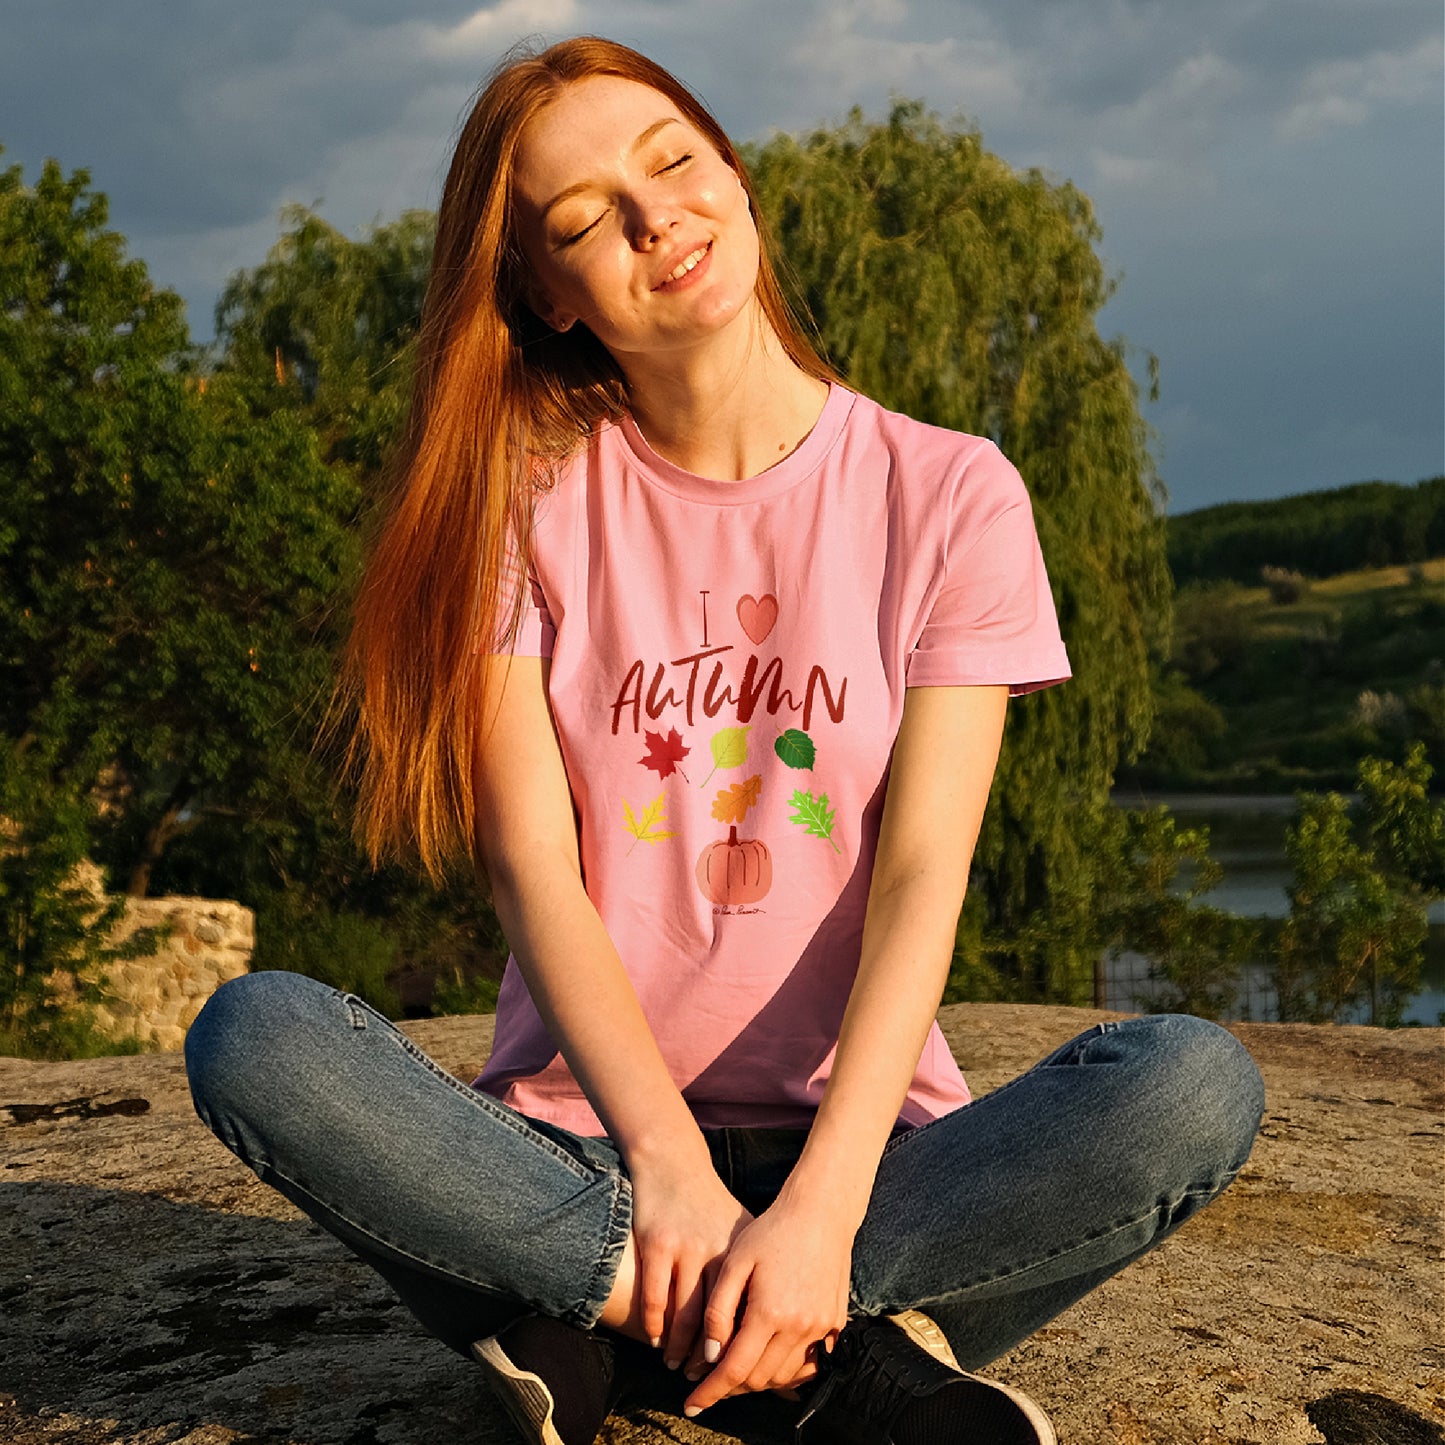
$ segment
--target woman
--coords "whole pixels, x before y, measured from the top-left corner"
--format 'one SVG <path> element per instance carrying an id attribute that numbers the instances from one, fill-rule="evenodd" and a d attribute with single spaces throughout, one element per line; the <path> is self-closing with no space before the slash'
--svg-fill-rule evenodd
<path id="1" fill-rule="evenodd" d="M 1045 1414 L 1018 1391 L 969 1375 L 1158 1241 L 1227 1184 L 1246 1159 L 1262 1109 L 1258 1072 L 1229 1034 L 1188 1017 L 1104 1024 L 975 1104 L 934 1022 L 1010 696 L 1062 681 L 1069 672 L 1022 482 L 992 444 L 888 413 L 840 384 L 791 321 L 770 266 L 742 162 L 714 120 L 675 79 L 633 51 L 586 37 L 507 63 L 476 100 L 446 182 L 396 494 L 359 599 L 350 663 L 360 699 L 365 829 L 373 854 L 410 848 L 433 870 L 465 846 L 485 869 L 511 948 L 487 1070 L 467 1090 L 359 1001 L 294 975 L 252 974 L 221 989 L 191 1031 L 186 1056 L 199 1113 L 232 1150 L 383 1274 L 431 1332 L 477 1360 L 531 1442 L 591 1442 L 627 1379 L 660 1358 L 692 1415 L 731 1395 L 770 1389 L 804 1400 L 803 1440 L 1052 1442 Z"/>

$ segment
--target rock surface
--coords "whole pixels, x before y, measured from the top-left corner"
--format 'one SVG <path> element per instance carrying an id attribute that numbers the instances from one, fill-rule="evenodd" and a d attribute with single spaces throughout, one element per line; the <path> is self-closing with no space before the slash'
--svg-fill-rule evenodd
<path id="1" fill-rule="evenodd" d="M 7 1445 L 485 1445 L 515 1439 L 469 1364 L 425 1336 L 380 1280 L 240 1165 L 194 1118 L 179 1054 L 47 1064 L 0 1058 L 0 1443 Z M 1445 1059 L 1441 1031 L 1239 1024 L 1266 1077 L 1270 1109 L 1252 1160 L 1233 1189 L 1170 1240 L 1065 1313 L 990 1369 L 1046 1404 L 1066 1445 L 1420 1445 L 1445 1441 L 1445 1295 L 1441 1214 L 1445 1167 Z M 959 1004 L 940 1016 L 977 1093 L 996 1086 L 1104 1015 L 1083 1009 Z M 611 1422 L 608 1445 L 787 1441 L 787 1412 L 760 1400 L 718 1407 L 708 1429 L 650 1409 Z M 489 1018 L 409 1023 L 406 1030 L 458 1077 L 473 1078 L 491 1045 Z"/>

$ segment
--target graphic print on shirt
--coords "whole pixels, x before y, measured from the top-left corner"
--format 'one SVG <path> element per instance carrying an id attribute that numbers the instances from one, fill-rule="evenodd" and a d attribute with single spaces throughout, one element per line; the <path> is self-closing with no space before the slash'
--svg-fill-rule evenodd
<path id="1" fill-rule="evenodd" d="M 815 717 L 842 724 L 846 702 L 847 677 L 834 684 L 821 665 L 812 665 L 803 688 L 785 686 L 784 659 L 752 651 L 739 659 L 740 645 L 711 641 L 707 602 L 712 589 L 699 589 L 702 645 L 697 651 L 651 667 L 639 658 L 628 667 L 610 709 L 612 734 L 617 735 L 630 714 L 633 736 L 641 734 L 646 750 L 636 761 L 665 780 L 676 774 L 688 790 L 694 785 L 681 764 L 696 746 L 675 726 L 646 727 L 642 715 L 657 723 L 670 713 L 690 729 L 731 705 L 736 720 L 715 729 L 706 741 L 712 764 L 695 786 L 713 791 L 708 817 L 727 828 L 727 836 L 706 843 L 693 869 L 699 889 L 717 914 L 756 913 L 775 882 L 773 851 L 762 837 L 738 835 L 764 794 L 766 771 L 750 740 L 760 712 L 782 724 L 785 713 L 797 714 L 802 726 L 783 726 L 771 740 L 771 752 L 786 769 L 812 773 L 820 751 L 811 730 Z M 777 627 L 781 609 L 775 593 L 744 593 L 735 604 L 736 623 L 753 649 L 760 649 Z M 833 835 L 836 816 L 825 793 L 793 788 L 790 821 L 842 853 Z M 668 798 L 664 791 L 639 816 L 624 798 L 624 825 L 637 842 L 653 844 L 678 836 L 666 816 Z M 670 800 L 696 817 L 698 804 L 685 791 Z M 717 774 L 746 769 L 741 780 L 714 779 Z M 741 678 L 735 682 L 737 661 L 743 661 Z"/>
<path id="2" fill-rule="evenodd" d="M 664 793 L 660 794 L 646 807 L 640 816 L 635 815 L 630 803 L 624 798 L 625 827 L 634 835 L 635 840 L 628 851 L 630 855 L 638 840 L 652 844 L 677 835 L 674 831 L 661 831 L 658 826 L 664 821 L 665 805 Z"/>
<path id="3" fill-rule="evenodd" d="M 709 745 L 713 760 L 713 768 L 702 781 L 701 786 L 706 786 L 714 773 L 721 769 L 729 769 L 743 766 L 747 759 L 747 734 L 751 731 L 751 727 L 724 727 L 713 734 Z"/>
<path id="4" fill-rule="evenodd" d="M 657 772 L 660 779 L 666 779 L 675 770 L 687 781 L 687 775 L 678 764 L 692 749 L 683 745 L 681 737 L 675 728 L 665 737 L 659 732 L 645 731 L 647 753 L 639 761 L 645 766 Z"/>
<path id="5" fill-rule="evenodd" d="M 744 631 L 755 646 L 761 645 L 776 624 L 779 609 L 776 597 L 768 593 L 758 600 L 746 593 L 737 603 L 737 613 L 739 621 Z"/>

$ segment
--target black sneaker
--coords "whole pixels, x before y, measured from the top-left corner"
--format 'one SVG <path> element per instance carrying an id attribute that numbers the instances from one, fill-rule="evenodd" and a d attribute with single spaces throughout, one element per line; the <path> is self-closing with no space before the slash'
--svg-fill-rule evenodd
<path id="1" fill-rule="evenodd" d="M 492 1389 L 530 1445 L 591 1445 L 622 1392 L 622 1375 L 612 1339 L 539 1314 L 522 1319 L 495 1336 L 474 1343 L 471 1348 Z"/>
<path id="2" fill-rule="evenodd" d="M 832 1353 L 819 1357 L 820 1383 L 797 1427 L 798 1445 L 1057 1445 L 1056 1434 L 1040 1407 L 1016 1389 L 950 1368 L 893 1321 L 883 1318 L 861 1318 L 851 1321 L 842 1332 Z"/>

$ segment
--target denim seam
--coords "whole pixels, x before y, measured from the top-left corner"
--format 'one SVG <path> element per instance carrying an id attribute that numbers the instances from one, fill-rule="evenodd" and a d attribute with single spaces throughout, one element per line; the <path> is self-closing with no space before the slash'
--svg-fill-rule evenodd
<path id="1" fill-rule="evenodd" d="M 389 1033 L 406 1053 L 473 1106 L 565 1165 L 579 1180 L 590 1181 L 597 1175 L 553 1140 L 520 1122 L 516 1114 L 494 1104 L 489 1096 L 462 1083 L 437 1065 L 427 1054 L 393 1026 L 389 1026 Z"/>
<path id="2" fill-rule="evenodd" d="M 1149 1210 L 1101 1231 L 1088 1235 L 1074 1244 L 1045 1254 L 1034 1260 L 994 1274 L 985 1275 L 937 1294 L 884 1305 L 881 1309 L 923 1308 L 931 1304 L 950 1300 L 975 1288 L 1017 1278 L 1042 1265 L 1053 1263 L 1084 1248 L 1134 1228 L 1159 1212 L 1161 1206 L 1166 1204 L 1171 1213 L 1189 1198 L 1200 1197 L 1211 1200 L 1226 1189 L 1235 1176 L 1230 1175 L 1216 1186 L 1207 1185 L 1189 1186 L 1172 1200 L 1162 1200 Z"/>
<path id="3" fill-rule="evenodd" d="M 581 1302 L 570 1314 L 569 1322 L 589 1330 L 596 1326 L 609 1297 L 632 1225 L 632 1197 L 630 1183 L 619 1173 L 609 1173 L 613 1186 L 609 1215 L 608 1234 Z M 611 1280 L 605 1295 L 601 1290 L 601 1280 L 605 1267 L 615 1258 Z"/>
<path id="4" fill-rule="evenodd" d="M 886 1142 L 880 1158 L 885 1158 L 908 1141 L 950 1118 L 956 1109 L 913 1127 Z M 1044 1067 L 1069 1067 L 1061 1064 L 1049 1065 L 1047 1059 L 1052 1057 L 1052 1053 L 1024 1072 L 1015 1076 L 996 1088 L 982 1095 L 970 1098 L 968 1102 L 957 1107 L 967 1108 L 986 1099 L 991 1099 L 1003 1093 L 1024 1080 L 1037 1069 Z M 1119 1028 L 1120 1020 L 1106 1020 L 1088 1030 L 1078 1038 L 1068 1042 L 1080 1044 L 1089 1038 L 1100 1037 Z"/>

